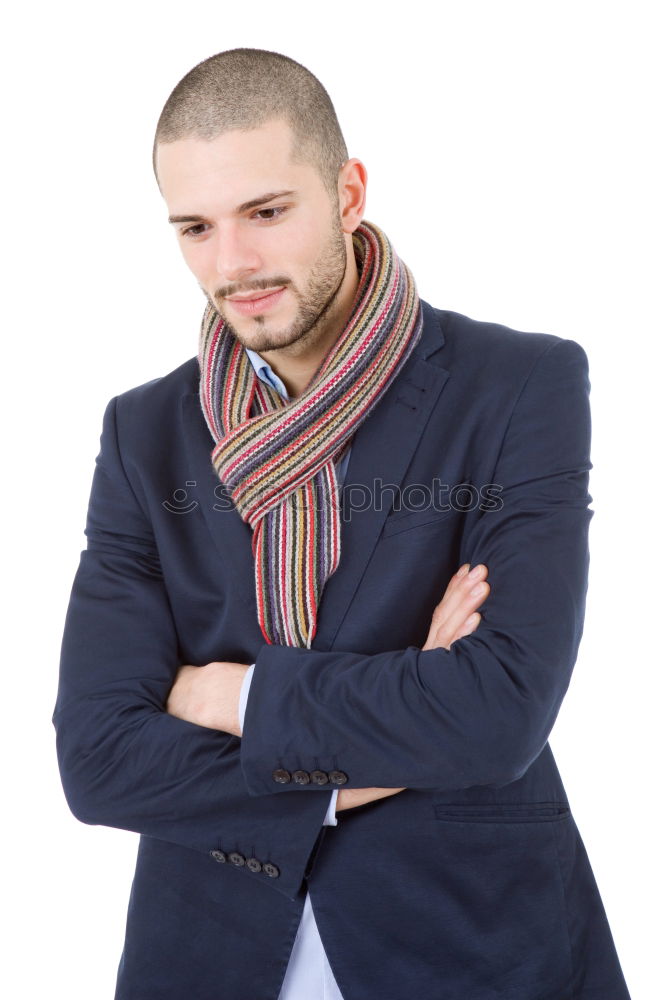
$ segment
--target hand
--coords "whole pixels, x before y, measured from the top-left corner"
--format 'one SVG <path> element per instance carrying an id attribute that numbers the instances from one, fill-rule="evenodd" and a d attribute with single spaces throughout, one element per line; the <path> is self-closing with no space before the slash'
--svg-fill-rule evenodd
<path id="1" fill-rule="evenodd" d="M 435 607 L 429 633 L 423 649 L 444 648 L 448 650 L 453 642 L 472 633 L 478 626 L 482 617 L 476 610 L 487 598 L 491 588 L 485 579 L 488 571 L 484 564 L 478 564 L 475 568 L 479 576 L 471 577 L 470 564 L 464 564 L 451 579 L 440 603 Z M 477 586 L 481 587 L 479 594 L 473 596 L 472 591 Z"/>
<path id="2" fill-rule="evenodd" d="M 216 729 L 241 737 L 238 711 L 241 686 L 249 665 L 226 661 L 215 661 L 203 666 L 184 665 L 179 669 L 167 700 L 166 707 L 167 713 L 184 720 L 207 728 Z"/>
<path id="3" fill-rule="evenodd" d="M 486 599 L 491 588 L 485 580 L 488 571 L 486 565 L 478 564 L 479 573 L 477 577 L 470 579 L 470 564 L 464 564 L 451 579 L 442 599 L 434 610 L 429 634 L 423 649 L 444 648 L 450 651 L 450 645 L 458 639 L 470 634 L 478 627 L 481 617 L 476 610 Z M 353 788 L 341 790 L 338 795 L 335 813 L 402 792 L 405 788 Z M 480 583 L 482 592 L 472 597 L 471 590 Z"/>

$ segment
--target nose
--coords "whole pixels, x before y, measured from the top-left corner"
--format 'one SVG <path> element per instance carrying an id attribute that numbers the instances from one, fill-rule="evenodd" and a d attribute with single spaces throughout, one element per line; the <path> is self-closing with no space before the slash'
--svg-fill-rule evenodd
<path id="1" fill-rule="evenodd" d="M 216 254 L 216 268 L 220 278 L 227 282 L 237 282 L 249 277 L 261 268 L 261 259 L 253 243 L 253 238 L 251 233 L 242 230 L 241 226 L 235 224 L 218 228 Z"/>

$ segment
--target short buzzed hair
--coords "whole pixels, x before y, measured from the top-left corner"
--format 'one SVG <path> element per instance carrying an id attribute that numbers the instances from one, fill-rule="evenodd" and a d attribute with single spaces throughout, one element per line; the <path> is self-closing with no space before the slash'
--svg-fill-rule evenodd
<path id="1" fill-rule="evenodd" d="M 215 54 L 198 64 L 184 76 L 171 93 L 158 120 L 153 147 L 153 169 L 157 178 L 156 157 L 157 145 L 192 137 L 211 140 L 230 130 L 247 130 L 259 127 L 272 119 L 283 119 L 290 127 L 293 135 L 292 156 L 295 161 L 310 163 L 318 172 L 334 204 L 338 203 L 338 179 L 340 167 L 349 159 L 347 149 L 331 99 L 319 80 L 306 68 L 291 58 L 272 51 L 248 48 L 239 48 Z"/>

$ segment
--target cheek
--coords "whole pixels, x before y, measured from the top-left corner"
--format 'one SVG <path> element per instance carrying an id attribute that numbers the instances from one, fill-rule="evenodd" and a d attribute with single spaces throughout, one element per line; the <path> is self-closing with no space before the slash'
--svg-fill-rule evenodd
<path id="1" fill-rule="evenodd" d="M 288 274 L 300 285 L 310 271 L 321 250 L 321 234 L 315 225 L 301 219 L 295 219 L 287 224 L 274 228 L 272 232 L 266 234 L 268 238 L 264 244 L 265 261 L 271 273 L 283 272 Z"/>

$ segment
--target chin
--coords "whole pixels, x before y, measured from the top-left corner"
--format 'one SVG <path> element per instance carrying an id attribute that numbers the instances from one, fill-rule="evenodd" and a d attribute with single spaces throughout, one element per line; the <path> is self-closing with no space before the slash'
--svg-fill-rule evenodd
<path id="1" fill-rule="evenodd" d="M 250 325 L 243 326 L 227 321 L 225 316 L 225 321 L 230 330 L 242 345 L 258 352 L 274 350 L 288 346 L 300 338 L 300 334 L 293 335 L 283 329 L 273 330 L 254 322 Z"/>
<path id="2" fill-rule="evenodd" d="M 242 345 L 257 351 L 267 351 L 289 346 L 302 338 L 305 333 L 295 323 L 296 317 L 281 322 L 272 317 L 260 316 L 244 319 L 239 322 L 236 317 L 231 317 L 225 312 L 223 318 L 226 324 Z"/>

